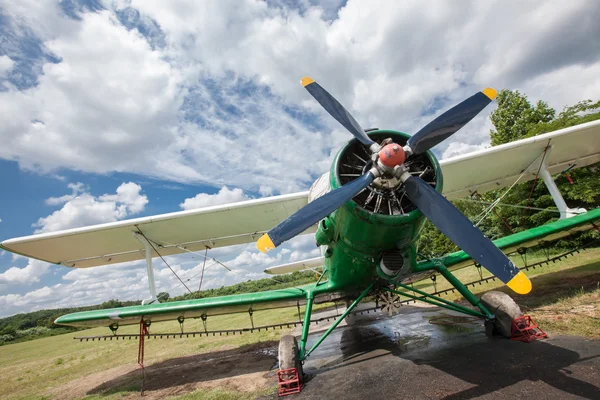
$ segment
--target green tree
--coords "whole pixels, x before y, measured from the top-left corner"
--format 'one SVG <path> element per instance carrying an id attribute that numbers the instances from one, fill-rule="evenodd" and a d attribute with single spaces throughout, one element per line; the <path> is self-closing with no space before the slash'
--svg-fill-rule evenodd
<path id="1" fill-rule="evenodd" d="M 512 91 L 504 89 L 500 91 L 496 99 L 498 104 L 496 110 L 493 111 L 490 117 L 495 129 L 491 131 L 490 136 L 492 146 L 506 143 L 526 137 L 531 130 L 538 124 L 545 123 L 552 121 L 555 115 L 555 110 L 545 102 L 540 99 L 534 107 L 528 100 L 526 96 L 517 91 Z"/>
<path id="2" fill-rule="evenodd" d="M 159 301 L 163 302 L 167 301 L 170 297 L 169 293 L 167 292 L 160 292 L 157 296 L 157 297 L 159 300 Z"/>
<path id="3" fill-rule="evenodd" d="M 498 107 L 490 116 L 495 129 L 490 132 L 491 145 L 497 145 L 600 119 L 600 102 L 585 100 L 564 108 L 559 115 L 554 118 L 555 112 L 544 101 L 539 101 L 535 107 L 530 104 L 526 96 L 516 91 L 502 90 L 498 97 Z M 538 226 L 556 220 L 559 216 L 555 209 L 555 205 L 542 180 L 517 184 L 503 199 L 503 203 L 521 206 L 549 209 L 543 211 L 499 206 L 488 218 L 502 230 L 504 235 Z M 600 182 L 598 178 L 600 164 L 594 165 L 569 171 L 573 184 L 567 179 L 566 174 L 559 174 L 554 177 L 556 183 L 569 207 L 575 208 L 580 207 L 591 209 L 600 206 Z M 506 189 L 486 193 L 482 196 L 490 202 L 499 197 Z M 581 240 L 595 236 L 593 232 L 588 232 Z"/>

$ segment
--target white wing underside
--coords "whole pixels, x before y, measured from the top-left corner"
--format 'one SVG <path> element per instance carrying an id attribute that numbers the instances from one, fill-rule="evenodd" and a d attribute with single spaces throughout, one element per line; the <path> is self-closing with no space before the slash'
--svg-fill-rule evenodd
<path id="1" fill-rule="evenodd" d="M 121 221 L 117 222 L 5 240 L 0 247 L 10 251 L 34 258 L 71 267 L 83 268 L 143 259 L 145 255 L 143 245 L 134 237 L 133 232 L 140 231 L 156 245 L 161 255 L 171 255 L 180 253 L 254 242 L 263 234 L 308 203 L 308 192 L 265 198 L 230 204 Z M 600 161 L 600 120 L 565 129 L 448 159 L 441 161 L 444 179 L 444 195 L 450 199 L 462 198 L 476 191 L 481 193 L 510 186 L 529 167 L 521 178 L 521 182 L 534 179 L 542 156 L 551 174 L 559 173 L 572 165 L 583 167 Z M 304 233 L 314 232 L 316 227 L 312 227 Z"/>
<path id="2" fill-rule="evenodd" d="M 285 274 L 293 272 L 300 271 L 308 270 L 316 268 L 323 266 L 323 257 L 317 257 L 311 259 L 303 260 L 281 265 L 268 268 L 264 270 L 265 273 L 275 275 Z"/>

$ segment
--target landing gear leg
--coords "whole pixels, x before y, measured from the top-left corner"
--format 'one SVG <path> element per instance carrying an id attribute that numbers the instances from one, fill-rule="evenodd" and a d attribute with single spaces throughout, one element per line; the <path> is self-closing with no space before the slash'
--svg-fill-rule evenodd
<path id="1" fill-rule="evenodd" d="M 468 301 L 474 306 L 480 309 L 480 310 L 485 317 L 485 321 L 495 320 L 494 316 L 484 304 L 465 286 L 442 264 L 438 264 L 436 267 L 437 271 Z"/>

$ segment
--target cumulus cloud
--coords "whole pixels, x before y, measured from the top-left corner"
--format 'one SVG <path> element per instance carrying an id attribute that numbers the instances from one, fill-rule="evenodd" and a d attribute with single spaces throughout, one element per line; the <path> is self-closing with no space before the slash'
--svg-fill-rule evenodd
<path id="1" fill-rule="evenodd" d="M 73 190 L 73 194 L 46 199 L 47 204 L 64 204 L 61 209 L 55 211 L 49 216 L 40 218 L 33 226 L 37 228 L 35 233 L 48 232 L 114 221 L 142 212 L 148 201 L 147 196 L 141 194 L 141 186 L 132 182 L 120 184 L 115 194 L 106 194 L 97 197 L 87 193 L 82 193 L 83 188 L 80 184 L 68 185 Z"/>
<path id="2" fill-rule="evenodd" d="M 0 57 L 0 78 L 7 75 L 13 67 L 15 63 L 14 62 L 11 58 L 5 55 L 1 56 Z"/>
<path id="3" fill-rule="evenodd" d="M 58 205 L 63 204 L 75 198 L 80 194 L 84 192 L 86 188 L 84 184 L 79 182 L 80 183 L 72 183 L 68 184 L 68 188 L 72 189 L 72 193 L 57 197 L 51 197 L 45 200 L 45 203 L 49 205 Z"/>
<path id="4" fill-rule="evenodd" d="M 214 194 L 200 193 L 192 198 L 185 199 L 183 203 L 180 204 L 180 207 L 185 210 L 200 208 L 217 205 L 238 202 L 250 199 L 241 188 L 236 188 L 230 189 L 224 185 L 218 192 Z"/>
<path id="5" fill-rule="evenodd" d="M 92 172 L 127 171 L 180 182 L 198 182 L 233 186 L 267 195 L 301 190 L 327 169 L 332 156 L 350 135 L 342 130 L 298 84 L 299 77 L 310 74 L 349 108 L 363 126 L 395 129 L 413 133 L 443 111 L 486 86 L 519 89 L 534 99 L 543 98 L 556 108 L 583 99 L 600 97 L 600 87 L 593 83 L 600 67 L 598 42 L 587 38 L 599 36 L 599 9 L 587 1 L 532 3 L 514 2 L 473 2 L 460 7 L 440 1 L 424 12 L 421 2 L 328 2 L 320 6 L 311 1 L 298 3 L 219 1 L 181 3 L 131 0 L 125 1 L 104 1 L 106 9 L 88 13 L 83 6 L 76 20 L 61 14 L 56 4 L 30 2 L 23 6 L 7 5 L 7 15 L 33 32 L 55 61 L 44 63 L 37 86 L 20 91 L 14 89 L 0 94 L 0 122 L 4 128 L 0 157 L 19 161 L 22 167 L 47 172 L 63 167 Z M 470 134 L 455 137 L 437 147 L 441 155 L 453 141 L 475 146 L 488 142 L 487 109 L 483 117 L 470 123 Z M 511 21 L 511 30 L 504 29 L 505 21 Z"/>
<path id="6" fill-rule="evenodd" d="M 41 261 L 33 259 L 29 259 L 27 266 L 23 268 L 12 267 L 0 274 L 0 285 L 5 284 L 29 284 L 40 281 L 40 277 L 47 273 L 51 265 L 51 264 Z"/>

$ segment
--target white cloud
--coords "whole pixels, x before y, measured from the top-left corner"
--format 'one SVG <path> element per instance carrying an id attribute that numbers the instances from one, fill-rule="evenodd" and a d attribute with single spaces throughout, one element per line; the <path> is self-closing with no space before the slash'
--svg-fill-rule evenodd
<path id="1" fill-rule="evenodd" d="M 33 259 L 29 259 L 27 266 L 23 268 L 12 267 L 0 274 L 0 285 L 7 284 L 29 284 L 40 281 L 40 277 L 47 273 L 51 265 L 51 264 L 41 261 Z"/>
<path id="2" fill-rule="evenodd" d="M 63 204 L 75 198 L 86 190 L 85 185 L 79 182 L 77 183 L 72 183 L 68 184 L 68 188 L 72 190 L 73 193 L 57 197 L 51 197 L 45 200 L 45 203 L 49 205 L 58 205 Z"/>
<path id="3" fill-rule="evenodd" d="M 14 62 L 11 58 L 5 55 L 1 55 L 3 56 L 0 56 L 0 78 L 7 75 L 13 67 L 15 63 Z"/>
<path id="4" fill-rule="evenodd" d="M 297 83 L 301 75 L 312 75 L 347 106 L 364 126 L 415 132 L 438 114 L 485 86 L 523 90 L 533 99 L 542 97 L 556 107 L 585 98 L 600 98 L 600 87 L 593 83 L 600 67 L 598 43 L 588 38 L 598 36 L 598 8 L 586 1 L 534 3 L 502 1 L 456 5 L 438 1 L 424 12 L 421 2 L 363 2 L 350 0 L 340 10 L 338 0 L 314 7 L 312 2 L 300 2 L 298 7 L 264 2 L 212 1 L 200 2 L 104 1 L 110 11 L 83 13 L 78 21 L 61 17 L 54 4 L 29 3 L 7 6 L 9 15 L 32 29 L 61 62 L 45 64 L 38 86 L 21 92 L 14 90 L 0 94 L 0 122 L 5 129 L 0 157 L 19 161 L 22 167 L 48 172 L 62 167 L 94 172 L 126 171 L 182 182 L 198 182 L 234 186 L 266 195 L 303 189 L 325 169 L 341 143 L 351 137 L 339 127 Z M 153 19 L 157 24 L 153 35 L 164 35 L 164 47 L 155 47 L 155 39 L 142 36 L 137 29 L 127 30 L 115 17 L 115 11 L 141 12 L 140 20 L 147 26 Z M 457 137 L 438 147 L 441 154 L 453 141 L 479 146 L 489 140 L 484 111 L 483 118 L 472 121 L 468 139 Z M 511 30 L 505 30 L 504 21 L 511 21 Z"/>
<path id="5" fill-rule="evenodd" d="M 33 226 L 38 228 L 35 233 L 55 231 L 71 228 L 115 221 L 142 212 L 148 201 L 147 196 L 140 193 L 142 187 L 132 182 L 121 184 L 117 189 L 115 194 L 106 194 L 96 197 L 88 193 L 81 193 L 82 187 L 77 184 L 68 186 L 73 190 L 73 194 L 47 199 L 47 204 L 54 204 L 65 203 L 62 208 L 45 217 L 39 219 Z"/>
<path id="6" fill-rule="evenodd" d="M 462 155 L 472 152 L 484 149 L 487 147 L 485 144 L 475 145 L 471 145 L 459 142 L 452 142 L 446 149 L 443 153 L 441 158 L 444 159 Z"/>
<path id="7" fill-rule="evenodd" d="M 109 299 L 138 300 L 149 297 L 145 263 L 140 261 L 91 268 L 71 269 L 63 276 L 61 283 L 34 289 L 24 294 L 0 294 L 0 317 L 33 310 L 98 304 Z M 219 287 L 249 280 L 270 277 L 262 272 L 265 268 L 290 262 L 299 259 L 309 259 L 319 254 L 311 234 L 292 239 L 276 251 L 268 254 L 260 253 L 253 244 L 210 250 L 208 256 L 217 258 L 233 271 L 229 271 L 208 259 L 202 287 L 206 289 Z M 187 253 L 182 255 L 165 257 L 171 266 L 192 291 L 198 289 L 201 269 L 203 264 L 197 256 Z M 7 284 L 39 282 L 42 275 L 48 271 L 49 264 L 30 259 L 28 266 L 23 269 L 15 269 L 9 274 L 0 274 L 0 290 L 6 293 Z M 159 259 L 155 259 L 154 263 L 157 292 L 167 291 L 172 296 L 184 294 L 186 290 L 172 272 Z"/>
<path id="8" fill-rule="evenodd" d="M 242 189 L 238 188 L 229 189 L 228 187 L 224 186 L 215 194 L 200 193 L 192 198 L 187 198 L 180 205 L 181 209 L 187 210 L 223 204 L 238 202 L 250 199 L 243 191 Z"/>

